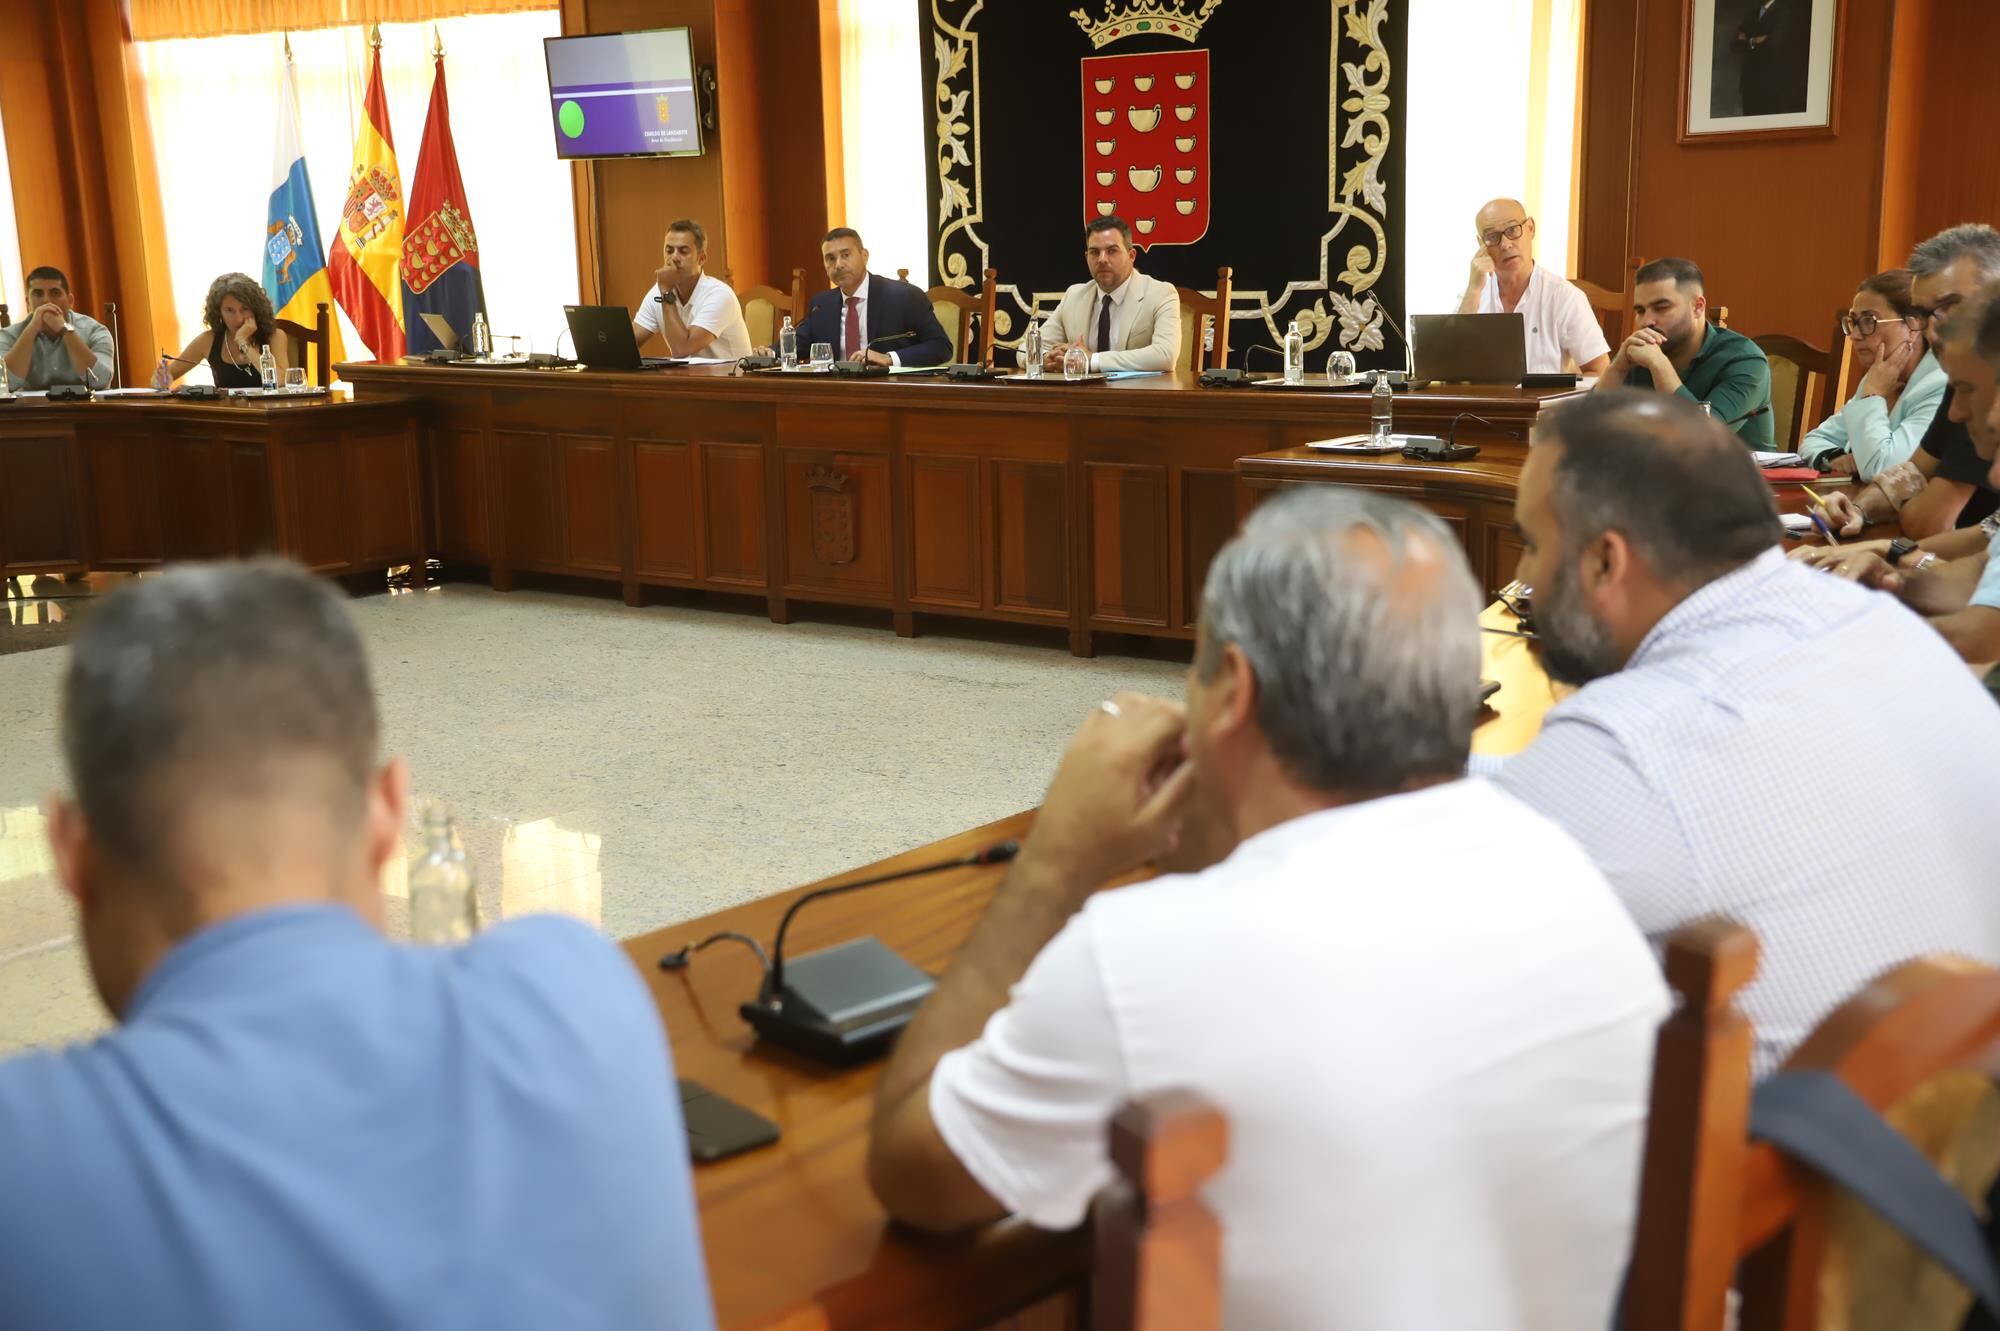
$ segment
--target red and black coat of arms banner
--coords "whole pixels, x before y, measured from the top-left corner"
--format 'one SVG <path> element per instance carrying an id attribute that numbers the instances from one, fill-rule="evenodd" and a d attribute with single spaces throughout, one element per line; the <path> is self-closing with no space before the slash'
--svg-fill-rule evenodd
<path id="1" fill-rule="evenodd" d="M 1402 310 L 1403 72 L 1407 0 L 915 0 L 923 16 L 932 282 L 976 289 L 987 266 L 999 270 L 998 340 L 1016 344 L 1031 308 L 1047 314 L 1068 286 L 1085 278 L 1083 226 L 1096 216 L 1118 215 L 1134 228 L 1141 272 L 1212 294 L 1218 266 L 1232 267 L 1231 362 L 1242 367 L 1252 345 L 1278 345 L 1293 318 L 1319 355 L 1344 346 L 1364 365 L 1402 366 L 1404 350 L 1382 322 L 1382 307 Z"/>

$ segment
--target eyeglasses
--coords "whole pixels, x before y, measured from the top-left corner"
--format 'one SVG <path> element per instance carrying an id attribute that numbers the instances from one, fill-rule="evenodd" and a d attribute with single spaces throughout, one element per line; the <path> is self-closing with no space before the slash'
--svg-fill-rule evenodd
<path id="1" fill-rule="evenodd" d="M 1842 334 L 1851 337 L 1866 337 L 1872 335 L 1884 321 L 1882 317 L 1871 311 L 1846 311 L 1839 316 L 1839 324 Z M 1888 322 L 1900 322 L 1900 319 L 1892 319 Z"/>
<path id="2" fill-rule="evenodd" d="M 1503 237 L 1507 240 L 1518 240 L 1522 235 L 1529 219 L 1523 219 L 1499 228 L 1481 233 L 1479 238 L 1483 246 L 1490 248 L 1499 245 Z"/>

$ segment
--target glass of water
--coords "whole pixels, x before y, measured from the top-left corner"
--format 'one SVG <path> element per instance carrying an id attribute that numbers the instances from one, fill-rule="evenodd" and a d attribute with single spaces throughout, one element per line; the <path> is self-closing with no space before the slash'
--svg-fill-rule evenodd
<path id="1" fill-rule="evenodd" d="M 1089 373 L 1089 354 L 1081 345 L 1072 345 L 1066 351 L 1063 362 L 1063 371 L 1065 380 L 1074 381 L 1082 378 Z"/>
<path id="2" fill-rule="evenodd" d="M 1335 350 L 1328 358 L 1326 376 L 1329 384 L 1343 384 L 1351 381 L 1356 372 L 1356 361 L 1352 353 L 1345 350 Z"/>
<path id="3" fill-rule="evenodd" d="M 283 387 L 285 392 L 298 393 L 306 392 L 306 370 L 302 367 L 288 367 L 284 370 L 283 379 Z"/>
<path id="4" fill-rule="evenodd" d="M 831 367 L 834 357 L 832 344 L 823 342 L 811 344 L 810 355 L 810 364 L 816 370 L 825 370 Z"/>

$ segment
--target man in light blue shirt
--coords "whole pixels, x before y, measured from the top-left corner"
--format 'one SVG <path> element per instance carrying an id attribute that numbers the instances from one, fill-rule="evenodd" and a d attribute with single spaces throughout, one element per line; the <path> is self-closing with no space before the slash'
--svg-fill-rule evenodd
<path id="1" fill-rule="evenodd" d="M 1583 844 L 1652 940 L 1704 916 L 1724 914 L 1757 931 L 1763 947 L 1759 974 L 1742 999 L 1757 1034 L 1756 1069 L 1769 1072 L 1832 1009 L 1880 972 L 1918 955 L 1948 951 L 2000 963 L 2000 821 L 1992 818 L 1992 792 L 2000 787 L 2000 712 L 1934 629 L 1893 600 L 1783 558 L 1772 493 L 1740 443 L 1689 405 L 1659 395 L 1600 393 L 1545 415 L 1521 478 L 1515 516 L 1525 546 L 1519 575 L 1533 586 L 1533 611 L 1550 675 L 1583 687 L 1549 712 L 1539 737 L 1495 776 L 1506 790 L 1562 825 Z M 1866 731 L 1885 740 L 1866 749 L 1866 797 L 1849 809 L 1802 803 L 1791 792 L 1825 763 L 1824 724 L 1830 706 L 1865 698 Z"/>
<path id="2" fill-rule="evenodd" d="M 395 945 L 380 935 L 379 872 L 398 851 L 409 780 L 401 761 L 377 765 L 377 718 L 362 644 L 335 590 L 290 565 L 185 566 L 112 595 L 93 611 L 75 642 L 63 688 L 63 741 L 75 795 L 49 801 L 50 838 L 99 992 L 122 1026 L 92 1043 L 0 1062 L 0 1327 L 348 1330 L 355 1328 L 713 1328 L 676 1087 L 657 1013 L 628 959 L 585 925 L 552 918 L 509 921 L 455 949 Z"/>
<path id="3" fill-rule="evenodd" d="M 108 388 L 113 383 L 115 350 L 109 329 L 88 316 L 75 311 L 67 277 L 61 270 L 45 265 L 30 271 L 25 278 L 28 315 L 17 323 L 0 329 L 0 363 L 4 363 L 13 391 L 40 391 L 63 385 L 88 385 L 93 391 Z"/>

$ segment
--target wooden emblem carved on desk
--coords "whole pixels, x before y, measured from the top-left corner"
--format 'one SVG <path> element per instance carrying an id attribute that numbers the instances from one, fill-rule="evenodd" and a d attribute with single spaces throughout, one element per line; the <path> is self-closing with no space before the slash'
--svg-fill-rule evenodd
<path id="1" fill-rule="evenodd" d="M 855 515 L 848 474 L 832 466 L 818 465 L 808 470 L 807 483 L 811 498 L 813 552 L 815 559 L 824 564 L 838 566 L 853 563 L 856 556 Z"/>

